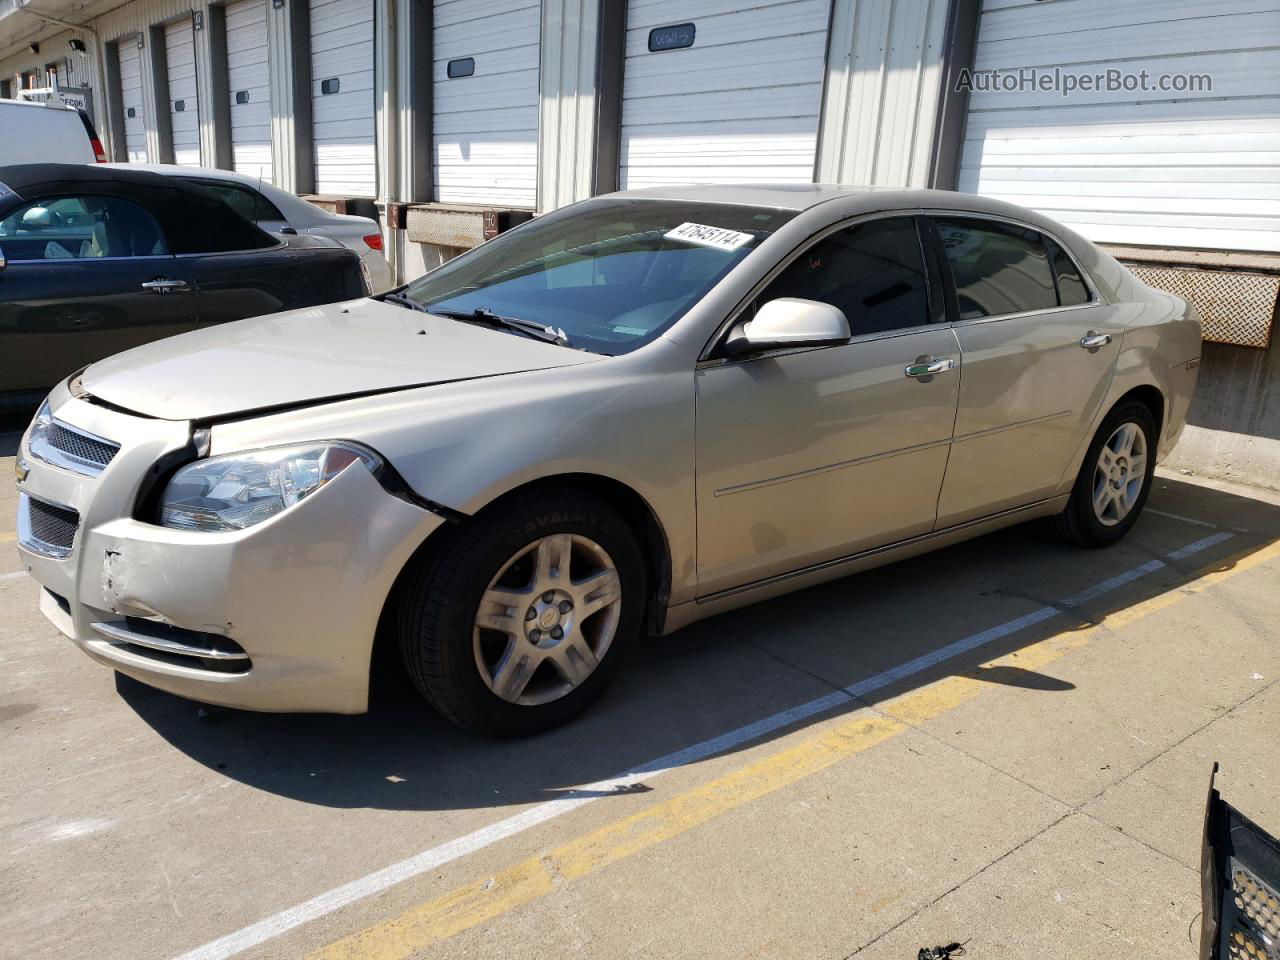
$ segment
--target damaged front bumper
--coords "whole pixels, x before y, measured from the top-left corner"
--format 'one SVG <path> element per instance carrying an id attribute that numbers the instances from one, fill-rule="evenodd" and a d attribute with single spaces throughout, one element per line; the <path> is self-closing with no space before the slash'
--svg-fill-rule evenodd
<path id="1" fill-rule="evenodd" d="M 46 616 L 92 658 L 145 683 L 199 701 L 259 710 L 358 713 L 367 709 L 370 660 L 378 619 L 396 578 L 418 546 L 445 521 L 439 516 L 388 492 L 367 470 L 346 469 L 314 494 L 270 520 L 242 531 L 209 533 L 171 529 L 135 518 L 136 505 L 162 464 L 174 464 L 190 444 L 190 424 L 127 415 L 74 398 L 61 386 L 49 397 L 54 416 L 69 428 L 110 440 L 120 448 L 100 470 L 69 470 L 20 453 L 19 553 L 26 568 L 43 587 L 41 607 Z"/>

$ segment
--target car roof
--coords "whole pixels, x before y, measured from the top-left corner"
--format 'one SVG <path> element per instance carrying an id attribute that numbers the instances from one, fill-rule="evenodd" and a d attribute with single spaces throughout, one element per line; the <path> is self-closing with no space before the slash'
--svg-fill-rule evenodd
<path id="1" fill-rule="evenodd" d="M 128 185 L 156 189 L 173 187 L 170 180 L 152 172 L 117 168 L 105 164 L 89 163 L 29 163 L 0 166 L 0 181 L 20 196 L 26 190 L 42 190 L 53 185 L 68 189 L 97 188 L 104 184 Z"/>
<path id="2" fill-rule="evenodd" d="M 230 170 L 173 164 L 131 163 L 112 163 L 104 164 L 107 168 L 123 170 L 139 170 L 167 176 L 204 177 L 233 181 L 249 186 L 271 186 L 268 182 L 256 177 Z"/>
<path id="3" fill-rule="evenodd" d="M 927 189 L 904 189 L 900 187 L 817 183 L 749 183 L 745 184 L 688 184 L 648 187 L 621 191 L 608 195 L 614 197 L 656 199 L 746 205 L 802 211 L 833 200 L 862 200 L 866 210 L 881 207 L 888 209 L 914 208 L 943 208 L 1006 215 L 1014 209 L 1011 205 L 970 193 Z"/>
<path id="4" fill-rule="evenodd" d="M 0 98 L 0 107 L 9 107 L 13 106 L 30 107 L 40 109 L 51 109 L 67 111 L 75 111 L 77 108 L 69 104 L 54 100 L 40 101 L 36 101 Z"/>

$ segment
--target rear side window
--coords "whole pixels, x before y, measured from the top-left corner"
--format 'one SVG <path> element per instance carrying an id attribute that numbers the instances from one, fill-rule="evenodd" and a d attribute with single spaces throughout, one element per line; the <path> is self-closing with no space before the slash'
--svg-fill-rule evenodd
<path id="1" fill-rule="evenodd" d="M 767 288 L 757 303 L 783 297 L 797 297 L 827 303 L 843 310 L 854 336 L 912 327 L 929 323 L 926 275 L 918 233 L 910 218 L 889 218 L 862 223 L 836 233 L 812 246 L 791 263 Z"/>
<path id="2" fill-rule="evenodd" d="M 960 320 L 967 320 L 1057 307 L 1058 301 L 1053 276 L 1040 234 L 1033 230 L 982 219 L 947 218 L 936 220 L 937 231 L 954 280 Z"/>
<path id="3" fill-rule="evenodd" d="M 0 246 L 8 259 L 18 261 L 116 258 L 167 255 L 169 251 L 160 227 L 150 213 L 138 204 L 121 198 L 94 196 L 65 196 L 27 203 L 0 221 Z"/>
<path id="4" fill-rule="evenodd" d="M 197 179 L 192 178 L 192 182 L 197 183 L 214 193 L 241 216 L 253 222 L 266 221 L 282 221 L 286 219 L 276 207 L 272 204 L 259 192 L 248 188 L 220 181 Z"/>
<path id="5" fill-rule="evenodd" d="M 169 221 L 171 245 L 174 253 L 183 254 L 237 252 L 278 246 L 280 242 L 235 211 L 232 207 L 212 190 L 203 185 L 189 181 L 176 199 L 181 204 L 182 216 Z"/>
<path id="6" fill-rule="evenodd" d="M 1087 303 L 1090 298 L 1088 290 L 1077 268 L 1066 251 L 1050 238 L 1044 237 L 1044 243 L 1051 259 L 1057 284 L 1059 304 L 1063 306 L 1069 306 Z"/>

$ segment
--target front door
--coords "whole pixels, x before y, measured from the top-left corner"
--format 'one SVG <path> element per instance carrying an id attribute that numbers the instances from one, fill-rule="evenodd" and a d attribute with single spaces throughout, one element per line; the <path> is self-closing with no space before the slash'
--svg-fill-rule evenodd
<path id="1" fill-rule="evenodd" d="M 143 207 L 119 197 L 65 197 L 28 203 L 0 221 L 0 248 L 8 262 L 0 277 L 0 391 L 41 390 L 90 363 L 138 345 L 192 329 L 196 326 L 196 292 L 188 263 L 169 254 L 159 226 Z"/>
<path id="2" fill-rule="evenodd" d="M 705 595 L 931 531 L 956 413 L 960 354 L 954 333 L 938 319 L 938 297 L 931 305 L 919 234 L 911 217 L 869 220 L 833 233 L 798 255 L 755 301 L 795 296 L 833 304 L 844 311 L 854 337 L 842 345 L 704 363 L 696 375 L 696 466 L 699 593 Z"/>
<path id="3" fill-rule="evenodd" d="M 1092 295 L 1074 262 L 1052 239 L 1026 227 L 980 218 L 940 217 L 936 223 L 956 299 L 957 319 L 954 328 L 965 363 L 953 447 L 939 504 L 938 526 L 945 527 L 1044 499 L 1054 494 L 1077 449 L 1084 443 L 1110 384 L 1123 333 L 1117 308 L 1102 304 Z"/>

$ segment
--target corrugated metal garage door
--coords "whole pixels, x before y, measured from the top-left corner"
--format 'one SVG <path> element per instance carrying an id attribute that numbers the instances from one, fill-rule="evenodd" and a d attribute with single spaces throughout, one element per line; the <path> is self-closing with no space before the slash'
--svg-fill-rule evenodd
<path id="1" fill-rule="evenodd" d="M 733 0 L 632 0 L 628 4 L 621 135 L 620 183 L 623 188 L 677 182 L 812 181 L 831 0 L 758 0 L 747 9 Z M 692 45 L 680 46 L 692 35 Z"/>
<path id="2" fill-rule="evenodd" d="M 194 45 L 191 19 L 187 17 L 165 26 L 164 31 L 174 162 L 178 164 L 200 165 L 200 140 L 198 94 Z"/>
<path id="3" fill-rule="evenodd" d="M 974 69 L 1012 71 L 1025 67 L 1093 74 L 1113 69 L 1132 76 L 1146 70 L 1152 83 L 1180 74 L 1209 74 L 1212 90 L 1075 91 L 1068 97 L 1054 91 L 972 92 L 958 187 L 1038 209 L 1099 242 L 1193 248 L 1280 251 L 1280 36 L 1280 16 L 1243 0 L 1170 0 L 1136 3 L 1090 0 L 1028 5 L 1019 0 L 988 0 L 983 4 Z"/>
<path id="4" fill-rule="evenodd" d="M 268 65 L 267 0 L 241 0 L 225 7 L 225 19 L 233 170 L 272 181 L 271 128 L 271 108 Z"/>
<path id="5" fill-rule="evenodd" d="M 136 37 L 128 37 L 119 41 L 118 52 L 122 107 L 125 131 L 126 159 L 131 162 L 147 162 L 147 154 L 143 100 L 141 54 Z"/>
<path id="6" fill-rule="evenodd" d="M 374 62 L 374 6 L 372 0 L 311 0 L 310 15 L 316 182 L 316 193 L 376 197 Z"/>
<path id="7" fill-rule="evenodd" d="M 434 175 L 436 200 L 448 202 L 534 208 L 536 202 L 540 21 L 540 0 L 434 0 L 434 40 Z"/>

